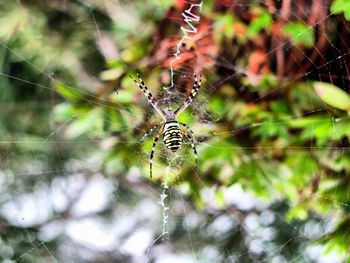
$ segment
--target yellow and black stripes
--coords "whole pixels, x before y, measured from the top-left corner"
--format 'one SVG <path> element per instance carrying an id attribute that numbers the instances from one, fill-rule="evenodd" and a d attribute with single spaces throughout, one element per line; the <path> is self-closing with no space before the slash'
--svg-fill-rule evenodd
<path id="1" fill-rule="evenodd" d="M 184 123 L 180 123 L 175 120 L 168 120 L 164 125 L 158 126 L 153 127 L 144 137 L 148 135 L 154 131 L 158 131 L 153 142 L 152 148 L 150 156 L 150 176 L 152 179 L 152 171 L 154 154 L 156 145 L 159 140 L 160 135 L 162 135 L 163 142 L 167 149 L 172 150 L 170 151 L 175 152 L 181 147 L 185 138 L 189 142 L 195 155 L 196 173 L 198 176 L 198 156 L 197 151 L 195 145 L 195 141 L 193 131 L 189 127 L 189 126 Z M 180 124 L 185 128 L 184 130 L 180 129 Z"/>
<path id="2" fill-rule="evenodd" d="M 163 137 L 163 141 L 167 149 L 169 149 L 174 152 L 175 152 L 181 147 L 183 140 L 183 138 L 182 133 L 180 129 L 179 124 L 176 120 L 171 120 L 173 121 L 167 121 L 164 126 Z"/>
<path id="3" fill-rule="evenodd" d="M 165 121 L 160 125 L 154 127 L 142 137 L 141 142 L 143 140 L 154 132 L 156 132 L 156 135 L 154 139 L 150 156 L 150 161 L 149 165 L 150 169 L 150 177 L 152 178 L 153 157 L 154 157 L 155 148 L 160 137 L 162 134 L 162 139 L 165 147 L 175 153 L 183 144 L 184 140 L 189 141 L 193 150 L 195 156 L 196 164 L 196 172 L 198 176 L 198 162 L 197 151 L 195 146 L 195 142 L 194 135 L 192 131 L 186 124 L 176 121 L 177 116 L 183 112 L 192 102 L 197 94 L 201 86 L 201 82 L 200 77 L 198 80 L 196 75 L 193 77 L 195 78 L 193 87 L 188 97 L 185 101 L 175 112 L 169 106 L 166 112 L 163 111 L 158 104 L 144 82 L 137 73 L 138 81 L 130 76 L 130 77 L 139 87 L 143 92 L 152 106 L 163 119 Z M 181 124 L 185 129 L 179 129 Z"/>
<path id="4" fill-rule="evenodd" d="M 197 77 L 195 73 L 194 78 L 195 76 L 194 85 L 190 93 L 190 94 L 184 103 L 174 112 L 176 116 L 177 116 L 185 110 L 191 103 L 194 99 L 197 94 L 199 89 L 200 89 L 201 85 L 201 81 L 200 76 L 198 81 Z"/>

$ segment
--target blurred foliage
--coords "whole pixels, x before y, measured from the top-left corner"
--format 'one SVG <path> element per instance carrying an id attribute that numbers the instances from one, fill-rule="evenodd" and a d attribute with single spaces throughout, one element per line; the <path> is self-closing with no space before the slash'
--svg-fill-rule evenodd
<path id="1" fill-rule="evenodd" d="M 167 81 L 168 62 L 180 36 L 181 12 L 186 8 L 183 1 L 150 1 L 133 3 L 113 1 L 51 1 L 0 2 L 0 16 L 1 106 L 1 168 L 6 176 L 8 195 L 34 191 L 41 181 L 49 183 L 59 176 L 65 176 L 66 164 L 71 159 L 93 159 L 96 167 L 112 180 L 126 180 L 136 167 L 141 171 L 147 181 L 151 139 L 143 144 L 138 141 L 152 125 L 161 121 L 150 109 L 145 98 L 128 76 L 139 70 L 154 94 L 174 99 L 174 105 L 182 102 L 192 85 L 191 78 L 193 71 L 203 73 L 203 87 L 193 107 L 179 117 L 191 127 L 198 139 L 199 177 L 195 176 L 192 153 L 185 148 L 174 161 L 172 184 L 185 192 L 198 208 L 210 212 L 210 206 L 205 197 L 205 189 L 213 189 L 219 212 L 208 215 L 219 218 L 222 208 L 233 209 L 223 191 L 237 185 L 270 205 L 270 209 L 284 216 L 275 222 L 278 233 L 273 246 L 289 261 L 295 260 L 312 238 L 293 232 L 295 227 L 301 228 L 310 222 L 321 222 L 322 228 L 315 242 L 326 246 L 328 251 L 336 251 L 349 261 L 349 201 L 350 147 L 349 88 L 348 62 L 349 46 L 343 43 L 348 37 L 322 27 L 323 21 L 340 31 L 349 26 L 342 14 L 349 20 L 350 8 L 345 0 L 336 0 L 322 12 L 300 15 L 304 1 L 295 1 L 289 9 L 292 14 L 285 19 L 278 16 L 282 4 L 238 1 L 236 5 L 226 5 L 224 1 L 205 1 L 197 38 L 187 43 L 182 51 L 186 56 L 176 65 L 176 86 L 170 95 L 162 87 Z M 41 244 L 38 225 L 23 229 L 3 219 L 0 243 L 13 250 L 8 255 L 0 249 L 3 258 L 21 258 L 23 262 L 50 262 L 37 259 L 46 252 L 39 252 L 37 256 L 23 256 L 36 244 Z M 256 262 L 272 255 L 269 251 L 259 254 L 252 253 L 242 242 L 245 230 L 241 229 L 227 237 L 220 248 L 222 252 L 226 250 L 250 254 L 242 262 Z M 161 145 L 156 149 L 155 185 L 163 180 L 169 153 Z M 52 251 L 59 250 L 61 239 L 45 243 Z M 176 227 L 172 233 L 177 244 L 181 244 L 181 237 Z M 214 244 L 210 235 L 202 238 L 200 242 Z M 61 140 L 75 143 L 73 147 L 55 142 Z M 193 233 L 199 240 L 202 234 L 199 226 Z M 294 228 L 280 226 L 289 222 Z M 27 174 L 18 180 L 16 174 Z M 247 214 L 240 211 L 242 221 Z M 45 246 L 38 246 L 37 250 L 44 251 Z M 328 10 L 337 15 L 328 17 Z M 23 235 L 20 241 L 15 232 Z M 302 262 L 315 262 L 306 258 Z M 282 43 L 289 44 L 280 49 Z M 330 230 L 329 221 L 334 224 Z"/>
<path id="2" fill-rule="evenodd" d="M 305 47 L 312 48 L 315 43 L 315 38 L 313 29 L 311 28 L 307 25 L 303 23 L 298 22 L 296 23 L 289 23 L 284 26 L 283 31 L 285 35 L 290 37 L 293 41 L 293 43 L 297 45 L 300 44 L 304 45 Z"/>
<path id="3" fill-rule="evenodd" d="M 350 5 L 349 1 L 343 0 L 334 0 L 331 6 L 331 12 L 335 14 L 345 13 L 344 14 L 345 18 L 348 20 L 350 20 Z"/>
<path id="4" fill-rule="evenodd" d="M 315 82 L 314 85 L 315 90 L 319 97 L 324 101 L 330 105 L 336 108 L 341 110 L 350 111 L 350 96 L 345 92 L 339 88 L 333 85 L 326 83 L 319 82 Z"/>

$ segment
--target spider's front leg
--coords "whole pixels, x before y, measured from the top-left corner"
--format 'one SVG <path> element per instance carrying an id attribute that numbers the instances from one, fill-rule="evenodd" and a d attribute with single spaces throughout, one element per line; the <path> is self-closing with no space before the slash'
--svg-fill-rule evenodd
<path id="1" fill-rule="evenodd" d="M 201 79 L 199 75 L 199 79 L 197 79 L 197 75 L 195 73 L 194 78 L 195 78 L 194 85 L 188 97 L 182 105 L 180 105 L 178 109 L 174 112 L 176 116 L 177 116 L 183 112 L 192 102 L 197 94 L 199 89 L 200 89 L 201 85 Z"/>
<path id="2" fill-rule="evenodd" d="M 147 98 L 149 103 L 163 119 L 164 121 L 165 119 L 165 113 L 159 106 L 157 102 L 154 98 L 152 94 L 149 90 L 147 86 L 140 76 L 137 74 L 139 81 L 138 81 L 135 79 L 130 75 L 129 76 L 139 87 Z"/>

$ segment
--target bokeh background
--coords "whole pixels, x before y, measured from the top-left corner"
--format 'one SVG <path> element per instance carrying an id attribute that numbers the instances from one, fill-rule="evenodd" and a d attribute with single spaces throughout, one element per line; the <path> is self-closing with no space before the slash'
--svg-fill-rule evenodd
<path id="1" fill-rule="evenodd" d="M 0 258 L 3 263 L 74 262 L 152 262 L 156 263 L 253 262 L 350 262 L 349 178 L 350 174 L 350 99 L 349 95 L 350 63 L 350 6 L 348 0 L 260 0 L 203 0 L 202 8 L 194 7 L 193 11 L 201 20 L 191 23 L 196 29 L 180 47 L 180 59 L 173 61 L 177 45 L 190 25 L 184 21 L 184 11 L 200 1 L 164 0 L 127 1 L 115 0 L 0 0 Z M 149 106 L 145 97 L 128 76 L 139 72 L 161 104 L 177 106 L 187 97 L 193 85 L 193 73 L 201 74 L 203 85 L 195 101 L 179 118 L 194 130 L 199 159 L 198 175 L 195 168 L 195 158 L 188 143 L 176 154 L 167 151 L 161 143 L 156 147 L 154 177 L 150 179 L 148 170 L 152 139 L 140 140 L 147 130 L 162 121 Z M 160 204 L 162 192 L 167 195 L 164 201 L 167 219 L 164 225 L 164 208 Z M 169 68 L 172 60 L 175 74 L 172 87 Z"/>

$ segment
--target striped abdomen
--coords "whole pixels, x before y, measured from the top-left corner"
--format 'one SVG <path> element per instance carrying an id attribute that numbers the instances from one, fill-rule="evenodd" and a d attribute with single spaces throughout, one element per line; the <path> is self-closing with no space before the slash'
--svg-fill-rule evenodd
<path id="1" fill-rule="evenodd" d="M 163 134 L 163 141 L 166 147 L 167 148 L 174 152 L 175 152 L 180 148 L 182 144 L 183 138 L 178 122 L 174 120 L 175 121 L 169 121 L 165 123 Z"/>

